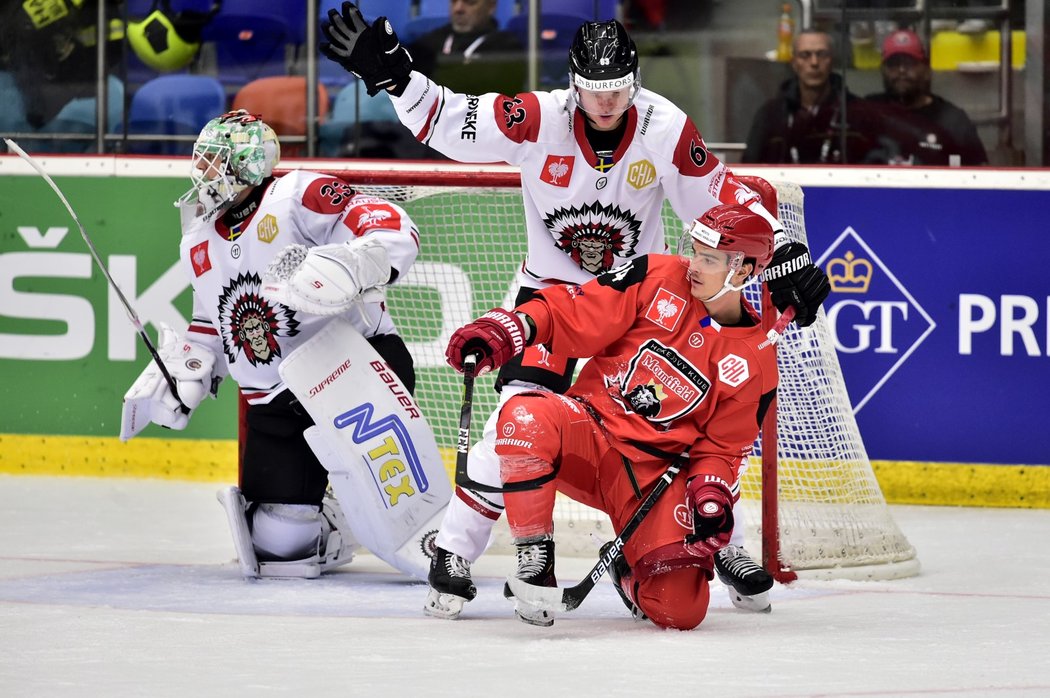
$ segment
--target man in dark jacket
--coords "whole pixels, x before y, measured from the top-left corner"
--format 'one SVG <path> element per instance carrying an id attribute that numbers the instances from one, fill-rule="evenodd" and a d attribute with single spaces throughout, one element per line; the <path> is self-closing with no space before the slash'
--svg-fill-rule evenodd
<path id="1" fill-rule="evenodd" d="M 877 149 L 870 154 L 869 161 L 901 165 L 952 165 L 975 166 L 988 164 L 988 157 L 974 125 L 962 109 L 931 92 L 931 71 L 928 55 L 920 39 L 913 31 L 903 30 L 890 34 L 883 43 L 881 68 L 885 91 L 866 98 L 878 108 L 882 117 Z"/>
<path id="2" fill-rule="evenodd" d="M 761 107 L 753 120 L 742 161 L 748 163 L 793 164 L 838 164 L 863 162 L 872 146 L 870 113 L 861 100 L 847 91 L 845 120 L 842 116 L 842 98 L 843 82 L 841 76 L 832 72 L 834 52 L 832 37 L 823 31 L 804 30 L 795 38 L 791 63 L 795 76 L 781 84 L 780 93 Z M 843 136 L 845 140 L 845 158 L 843 154 Z"/>
<path id="3" fill-rule="evenodd" d="M 456 92 L 471 94 L 497 92 L 514 95 L 524 89 L 526 69 L 524 46 L 514 34 L 500 30 L 494 16 L 497 0 L 450 0 L 449 23 L 423 35 L 409 46 L 415 69 Z M 506 3 L 513 0 L 499 0 Z"/>

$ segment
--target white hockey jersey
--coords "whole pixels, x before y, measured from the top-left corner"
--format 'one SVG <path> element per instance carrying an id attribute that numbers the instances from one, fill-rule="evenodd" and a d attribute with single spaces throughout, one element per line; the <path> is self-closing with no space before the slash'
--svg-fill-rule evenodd
<path id="1" fill-rule="evenodd" d="M 595 154 L 584 133 L 584 115 L 576 108 L 568 90 L 524 93 L 512 96 L 490 93 L 478 96 L 458 94 L 440 86 L 416 71 L 401 97 L 390 96 L 401 120 L 420 141 L 461 162 L 485 163 L 501 160 L 520 167 L 528 245 L 519 280 L 524 287 L 539 288 L 555 283 L 583 283 L 602 272 L 642 254 L 667 252 L 660 213 L 665 197 L 685 224 L 719 203 L 754 204 L 754 209 L 769 218 L 755 193 L 739 182 L 716 156 L 708 152 L 699 131 L 685 113 L 663 97 L 642 88 L 625 116 L 628 122 L 620 144 L 611 155 Z"/>
<path id="2" fill-rule="evenodd" d="M 362 235 L 376 236 L 386 248 L 397 279 L 406 273 L 418 254 L 419 238 L 415 225 L 403 209 L 383 199 L 355 193 L 350 185 L 335 177 L 301 170 L 263 183 L 264 190 L 256 208 L 232 229 L 219 220 L 205 221 L 194 214 L 195 203 L 182 206 L 183 236 L 180 248 L 180 261 L 193 286 L 193 315 L 186 337 L 210 348 L 219 358 L 217 366 L 225 366 L 251 404 L 265 403 L 284 388 L 277 370 L 282 358 L 318 332 L 331 318 L 298 312 L 261 296 L 262 276 L 273 257 L 290 244 L 312 246 L 344 242 Z M 353 324 L 365 337 L 397 332 L 383 302 L 358 302 L 348 315 Z"/>

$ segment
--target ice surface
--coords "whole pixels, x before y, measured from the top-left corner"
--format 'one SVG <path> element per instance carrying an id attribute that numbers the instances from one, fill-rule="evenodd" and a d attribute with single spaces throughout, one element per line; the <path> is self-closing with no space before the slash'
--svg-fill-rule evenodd
<path id="1" fill-rule="evenodd" d="M 696 632 L 663 631 L 630 619 L 610 584 L 604 580 L 577 611 L 560 616 L 552 629 L 519 623 L 501 594 L 502 578 L 514 565 L 509 557 L 486 556 L 474 566 L 480 594 L 458 621 L 441 621 L 421 614 L 426 585 L 406 579 L 370 555 L 316 581 L 241 580 L 214 485 L 158 481 L 0 476 L 0 696 L 238 696 L 242 695 L 353 696 L 632 696 L 756 696 L 1050 696 L 1050 511 L 893 506 L 893 515 L 919 553 L 924 569 L 918 577 L 890 582 L 802 582 L 774 588 L 771 615 L 735 610 L 716 581 L 709 616 Z M 560 582 L 575 584 L 597 559 L 558 559 Z"/>

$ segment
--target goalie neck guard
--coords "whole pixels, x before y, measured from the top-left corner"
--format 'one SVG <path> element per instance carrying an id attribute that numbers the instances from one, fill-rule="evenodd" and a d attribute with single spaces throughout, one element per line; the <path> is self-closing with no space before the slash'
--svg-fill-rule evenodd
<path id="1" fill-rule="evenodd" d="M 613 92 L 626 89 L 627 101 L 624 109 L 629 107 L 640 88 L 639 65 L 636 47 L 623 25 L 615 20 L 598 22 L 587 22 L 580 27 L 573 40 L 569 53 L 570 75 L 570 87 L 577 104 L 582 106 L 579 91 L 584 90 L 592 93 Z"/>
<path id="2" fill-rule="evenodd" d="M 199 214 L 208 219 L 227 208 L 244 190 L 262 183 L 265 178 L 269 177 L 280 158 L 280 147 L 275 132 L 257 116 L 242 109 L 229 112 L 207 122 L 194 145 L 190 175 L 194 186 L 176 202 L 176 206 L 192 201 L 195 195 Z"/>

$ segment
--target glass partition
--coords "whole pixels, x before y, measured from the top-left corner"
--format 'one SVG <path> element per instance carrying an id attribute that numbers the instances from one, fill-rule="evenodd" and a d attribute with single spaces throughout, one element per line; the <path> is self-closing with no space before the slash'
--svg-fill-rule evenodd
<path id="1" fill-rule="evenodd" d="M 642 85 L 668 98 L 695 121 L 711 150 L 728 162 L 848 164 L 1047 166 L 1047 8 L 1032 0 L 630 0 L 360 0 L 366 19 L 385 14 L 413 55 L 416 67 L 442 84 L 466 93 L 567 88 L 567 48 L 582 21 L 616 17 L 626 25 L 639 50 Z M 320 18 L 343 3 L 332 0 L 45 0 L 7 3 L 0 13 L 0 132 L 31 152 L 187 155 L 203 123 L 227 109 L 241 107 L 260 114 L 278 130 L 286 154 L 301 157 L 426 159 L 437 156 L 399 124 L 387 94 L 369 97 L 358 79 L 319 53 Z"/>

